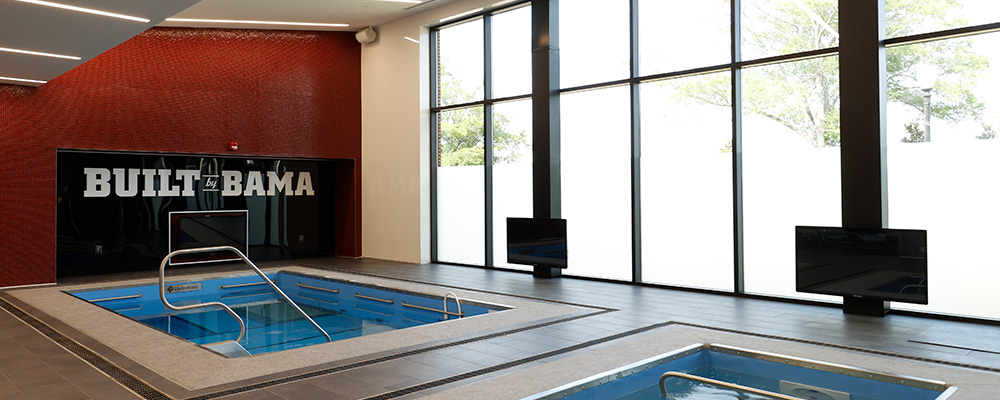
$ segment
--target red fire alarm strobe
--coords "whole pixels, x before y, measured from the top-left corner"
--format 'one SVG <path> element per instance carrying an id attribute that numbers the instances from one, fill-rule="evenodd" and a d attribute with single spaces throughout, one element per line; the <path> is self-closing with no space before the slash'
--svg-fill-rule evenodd
<path id="1" fill-rule="evenodd" d="M 232 151 L 237 151 L 238 149 L 238 143 L 236 142 L 229 142 L 228 147 L 229 150 Z"/>

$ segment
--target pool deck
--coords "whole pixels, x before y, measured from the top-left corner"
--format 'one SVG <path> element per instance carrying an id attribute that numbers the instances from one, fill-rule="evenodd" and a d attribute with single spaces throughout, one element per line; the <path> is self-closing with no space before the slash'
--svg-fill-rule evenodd
<path id="1" fill-rule="evenodd" d="M 292 266 L 263 272 L 289 271 L 326 278 L 349 280 L 361 284 L 443 296 L 451 290 L 462 299 L 506 305 L 512 308 L 503 311 L 431 324 L 282 351 L 237 358 L 228 358 L 187 341 L 139 323 L 62 292 L 103 288 L 107 282 L 16 290 L 10 293 L 13 297 L 80 332 L 78 341 L 91 338 L 190 391 L 200 394 L 219 392 L 216 388 L 259 379 L 296 376 L 300 370 L 330 368 L 356 360 L 388 355 L 405 350 L 411 351 L 427 346 L 469 339 L 555 320 L 590 314 L 600 310 L 529 300 L 522 298 L 454 289 L 443 290 L 437 286 Z M 126 285 L 156 285 L 157 279 L 138 279 L 118 283 Z M 209 274 L 185 275 L 183 281 L 214 279 L 219 276 Z M 391 299 L 391 292 L 384 296 Z"/>
<path id="2" fill-rule="evenodd" d="M 7 399 L 313 399 L 469 398 L 514 399 L 585 377 L 693 343 L 714 342 L 954 383 L 959 389 L 951 399 L 982 399 L 1000 393 L 1000 326 L 896 315 L 880 318 L 845 315 L 837 308 L 567 278 L 535 280 L 530 274 L 435 264 L 419 265 L 367 259 L 318 258 L 260 265 L 269 268 L 293 265 L 325 270 L 331 274 L 356 273 L 358 278 L 420 288 L 425 284 L 444 286 L 460 295 L 503 303 L 541 304 L 536 314 L 522 313 L 523 319 L 462 330 L 446 336 L 422 336 L 406 343 L 399 337 L 342 348 L 335 346 L 292 354 L 278 353 L 253 368 L 203 357 L 207 352 L 191 346 L 165 347 L 162 335 L 139 339 L 126 332 L 137 327 L 112 321 L 73 321 L 86 313 L 63 310 L 45 291 L 87 286 L 111 286 L 126 281 L 155 279 L 156 271 L 67 279 L 54 286 L 0 291 L 0 374 L 0 398 Z M 171 276 L 246 272 L 238 266 L 217 265 L 173 270 Z M 135 349 L 153 347 L 160 352 L 151 355 Z M 174 365 L 178 369 L 169 371 L 163 365 Z"/>

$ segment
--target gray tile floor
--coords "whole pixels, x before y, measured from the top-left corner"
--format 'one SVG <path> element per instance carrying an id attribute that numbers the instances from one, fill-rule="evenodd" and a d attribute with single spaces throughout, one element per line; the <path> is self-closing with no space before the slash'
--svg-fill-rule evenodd
<path id="1" fill-rule="evenodd" d="M 119 356 L 105 359 L 159 390 L 160 394 L 139 396 L 7 311 L 0 311 L 0 399 L 129 399 L 133 398 L 313 399 L 413 398 L 555 360 L 582 351 L 606 343 L 609 337 L 624 336 L 670 322 L 847 346 L 1000 370 L 1000 352 L 978 351 L 974 337 L 988 341 L 1000 336 L 1000 326 L 895 315 L 879 318 L 845 315 L 836 308 L 565 278 L 548 280 L 532 278 L 529 274 L 444 265 L 415 265 L 376 260 L 322 259 L 296 260 L 287 264 L 356 272 L 463 288 L 587 305 L 596 307 L 590 316 L 451 346 L 389 357 L 383 362 L 327 368 L 332 372 L 298 371 L 294 374 L 190 392 Z M 111 281 L 155 276 L 155 270 L 135 273 L 65 279 L 61 283 Z M 229 265 L 176 270 L 175 274 L 239 270 Z M 66 335 L 84 346 L 99 348 L 101 344 L 89 342 L 77 332 Z M 961 343 L 953 347 L 913 342 L 917 339 L 945 344 Z M 55 323 L 53 329 L 72 331 Z M 30 315 L 33 310 L 20 304 Z M 9 301 L 0 292 L 0 300 Z"/>

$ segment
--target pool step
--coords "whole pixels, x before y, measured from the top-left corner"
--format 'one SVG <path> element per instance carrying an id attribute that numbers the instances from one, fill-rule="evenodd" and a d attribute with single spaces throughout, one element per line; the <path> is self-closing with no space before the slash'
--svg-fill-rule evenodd
<path id="1" fill-rule="evenodd" d="M 222 354 L 231 358 L 233 358 L 252 355 L 239 343 L 234 341 L 226 341 L 211 344 L 203 345 L 204 347 Z"/>

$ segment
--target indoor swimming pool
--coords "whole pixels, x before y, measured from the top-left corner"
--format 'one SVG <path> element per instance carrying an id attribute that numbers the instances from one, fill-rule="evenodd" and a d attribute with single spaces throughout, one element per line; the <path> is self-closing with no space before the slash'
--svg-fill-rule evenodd
<path id="1" fill-rule="evenodd" d="M 309 275 L 288 271 L 267 273 L 274 284 L 284 292 L 334 341 L 506 310 L 505 306 L 457 298 L 453 295 L 420 293 Z M 269 353 L 328 342 L 328 338 L 294 307 L 285 301 L 258 275 L 246 274 L 219 278 L 166 283 L 164 289 L 167 300 L 176 307 L 218 301 L 227 304 L 245 323 L 245 334 L 239 343 L 250 354 Z M 196 344 L 210 346 L 235 340 L 240 334 L 240 323 L 221 307 L 207 307 L 184 311 L 174 311 L 165 307 L 159 296 L 159 285 L 154 284 L 70 291 L 71 295 Z M 236 354 L 220 350 L 231 357 Z"/>
<path id="2" fill-rule="evenodd" d="M 724 400 L 806 399 L 813 400 L 944 400 L 956 391 L 955 387 L 943 382 L 876 372 L 845 366 L 714 344 L 696 344 L 669 353 L 641 361 L 528 397 L 521 400 L 553 400 L 608 399 L 631 400 L 645 399 Z"/>

